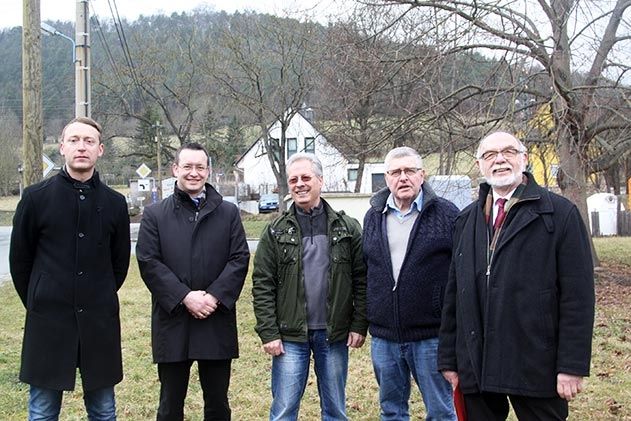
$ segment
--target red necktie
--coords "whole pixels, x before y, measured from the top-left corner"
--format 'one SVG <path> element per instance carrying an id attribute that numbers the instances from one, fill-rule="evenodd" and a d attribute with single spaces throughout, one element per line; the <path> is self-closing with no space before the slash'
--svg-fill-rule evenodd
<path id="1" fill-rule="evenodd" d="M 504 220 L 506 215 L 504 206 L 506 201 L 507 200 L 503 198 L 499 198 L 498 200 L 497 198 L 497 207 L 498 205 L 497 215 L 494 222 L 493 227 L 494 232 L 496 232 L 501 226 Z"/>

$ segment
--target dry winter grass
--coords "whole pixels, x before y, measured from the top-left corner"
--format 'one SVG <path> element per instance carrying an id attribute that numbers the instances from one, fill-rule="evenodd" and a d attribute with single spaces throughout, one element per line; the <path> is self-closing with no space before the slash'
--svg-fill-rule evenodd
<path id="1" fill-rule="evenodd" d="M 593 352 L 592 376 L 586 381 L 586 391 L 571 403 L 571 420 L 631 420 L 631 317 L 628 310 L 631 306 L 631 238 L 616 239 L 598 239 L 596 244 L 604 263 L 597 286 L 597 313 Z M 150 296 L 140 278 L 135 261 L 133 260 L 128 278 L 120 292 L 125 380 L 116 388 L 119 419 L 133 421 L 155 419 L 155 410 L 158 398 L 158 382 L 155 368 L 151 361 L 150 344 Z M 239 322 L 241 358 L 234 362 L 230 394 L 234 420 L 266 420 L 270 401 L 270 359 L 261 351 L 259 341 L 253 330 L 254 322 L 251 301 L 251 281 L 248 277 L 239 305 Z M 19 364 L 24 311 L 9 281 L 0 287 L 0 420 L 25 420 L 28 388 L 17 380 Z M 351 350 L 350 370 L 347 391 L 348 414 L 352 420 L 378 420 L 377 386 L 371 370 L 368 342 L 361 350 Z M 85 420 L 78 378 L 78 391 L 65 393 L 61 420 Z M 319 420 L 319 405 L 315 380 L 312 374 L 301 408 L 301 420 Z M 193 376 L 186 405 L 186 420 L 202 420 L 202 400 L 197 378 Z M 419 391 L 413 391 L 411 409 L 414 420 L 424 419 L 423 406 Z"/>

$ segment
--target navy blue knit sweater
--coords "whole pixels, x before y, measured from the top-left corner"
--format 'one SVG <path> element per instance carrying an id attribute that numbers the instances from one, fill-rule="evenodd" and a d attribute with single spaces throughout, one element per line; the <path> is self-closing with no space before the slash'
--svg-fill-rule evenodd
<path id="1" fill-rule="evenodd" d="M 395 284 L 393 274 L 386 229 L 386 215 L 383 211 L 390 192 L 385 188 L 376 193 L 371 200 L 371 207 L 365 215 L 363 230 L 363 246 L 364 256 L 367 266 L 367 312 L 370 335 L 396 342 L 408 342 L 437 337 L 440 323 L 443 297 L 451 258 L 453 225 L 459 210 L 453 203 L 436 195 L 427 182 L 422 185 L 423 195 L 423 204 L 422 209 L 412 229 L 405 257 L 402 265 L 397 287 L 393 290 Z"/>

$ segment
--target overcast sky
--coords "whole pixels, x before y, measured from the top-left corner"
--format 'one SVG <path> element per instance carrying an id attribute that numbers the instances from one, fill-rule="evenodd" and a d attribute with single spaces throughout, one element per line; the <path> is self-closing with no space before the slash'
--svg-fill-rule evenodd
<path id="1" fill-rule="evenodd" d="M 251 10 L 284 16 L 289 13 L 301 16 L 315 16 L 320 20 L 326 20 L 326 14 L 334 9 L 330 6 L 335 0 L 117 0 L 116 3 L 120 16 L 134 21 L 139 15 L 165 14 L 169 15 L 173 12 L 190 11 L 198 7 L 205 7 L 216 10 L 224 10 L 229 13 L 239 10 Z M 76 0 L 40 0 L 41 8 L 41 21 L 47 20 L 74 21 L 76 12 Z M 22 25 L 22 0 L 0 0 L 0 29 Z M 101 20 L 111 17 L 108 0 L 90 0 L 91 13 L 97 15 Z"/>

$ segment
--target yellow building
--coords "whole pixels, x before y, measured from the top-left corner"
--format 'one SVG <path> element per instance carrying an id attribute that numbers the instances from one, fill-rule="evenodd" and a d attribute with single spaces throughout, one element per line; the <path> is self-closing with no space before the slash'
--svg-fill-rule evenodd
<path id="1" fill-rule="evenodd" d="M 534 145 L 529 148 L 528 152 L 529 170 L 534 176 L 538 184 L 545 187 L 558 187 L 557 182 L 557 174 L 559 167 L 559 160 L 553 144 L 543 144 L 541 145 Z"/>

